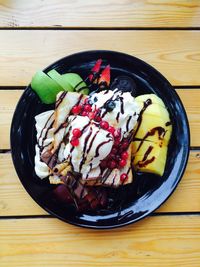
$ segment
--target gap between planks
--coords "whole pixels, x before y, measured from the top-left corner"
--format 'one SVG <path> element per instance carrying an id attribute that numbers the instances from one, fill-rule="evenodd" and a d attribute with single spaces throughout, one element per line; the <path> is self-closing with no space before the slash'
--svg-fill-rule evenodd
<path id="1" fill-rule="evenodd" d="M 125 27 L 132 27 L 136 28 L 145 27 L 180 27 L 191 28 L 200 26 L 200 4 L 198 0 L 189 1 L 185 0 L 152 1 L 138 0 L 131 1 L 125 0 L 111 0 L 103 1 L 99 0 L 93 1 L 94 0 L 81 1 L 59 0 L 43 1 L 39 0 L 29 1 L 5 1 L 5 0 L 0 3 L 1 14 L 0 12 L 0 27 L 16 28 L 25 27 L 68 27 L 72 28 L 87 27 L 97 27 L 107 28 L 115 26 L 116 28 Z"/>

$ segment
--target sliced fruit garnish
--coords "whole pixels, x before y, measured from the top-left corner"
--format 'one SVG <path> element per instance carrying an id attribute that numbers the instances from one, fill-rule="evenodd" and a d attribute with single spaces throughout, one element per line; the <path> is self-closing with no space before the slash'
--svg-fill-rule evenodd
<path id="1" fill-rule="evenodd" d="M 168 111 L 165 106 L 163 101 L 160 98 L 153 94 L 147 94 L 136 97 L 135 99 L 139 106 L 141 110 L 140 116 L 138 121 L 138 125 L 135 132 L 134 140 L 132 143 L 132 148 L 133 166 L 137 171 L 154 173 L 155 174 L 162 176 L 165 168 L 167 155 L 168 145 L 171 135 L 172 131 L 172 127 L 170 117 Z"/>
<path id="2" fill-rule="evenodd" d="M 49 76 L 60 85 L 63 89 L 63 90 L 68 91 L 74 91 L 74 89 L 72 85 L 65 79 L 62 78 L 64 77 L 60 74 L 54 69 L 53 69 L 47 73 L 48 75 Z"/>
<path id="3" fill-rule="evenodd" d="M 156 174 L 162 176 L 164 172 L 167 154 L 167 146 L 163 145 L 164 146 L 160 146 L 155 143 L 146 141 L 135 141 L 133 142 L 132 143 L 132 148 L 133 166 L 135 170 L 143 172 L 147 172 Z"/>
<path id="4" fill-rule="evenodd" d="M 51 104 L 55 102 L 57 93 L 63 90 L 63 88 L 54 80 L 53 80 L 46 74 L 42 71 L 38 71 L 33 77 L 31 82 L 31 86 L 32 88 L 37 94 L 42 102 L 46 104 Z"/>
<path id="5" fill-rule="evenodd" d="M 89 90 L 86 84 L 80 76 L 81 75 L 79 75 L 75 73 L 67 73 L 62 75 L 63 81 L 70 84 L 73 88 L 73 90 L 80 93 L 85 94 L 87 95 L 89 92 Z"/>
<path id="6" fill-rule="evenodd" d="M 104 70 L 103 70 L 99 79 L 98 82 L 100 88 L 103 87 L 108 87 L 110 83 L 110 65 L 107 65 Z"/>
<path id="7" fill-rule="evenodd" d="M 95 64 L 93 68 L 91 69 L 91 73 L 88 77 L 91 82 L 95 80 L 97 77 L 97 75 L 100 71 L 101 66 L 102 62 L 102 59 L 98 59 Z"/>

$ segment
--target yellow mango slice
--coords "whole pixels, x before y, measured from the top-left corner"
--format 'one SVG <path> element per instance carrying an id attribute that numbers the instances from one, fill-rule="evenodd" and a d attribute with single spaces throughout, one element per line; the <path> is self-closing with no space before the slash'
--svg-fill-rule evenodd
<path id="1" fill-rule="evenodd" d="M 144 103 L 142 102 L 144 102 L 148 99 L 152 99 L 151 100 L 153 104 L 157 104 L 165 108 L 165 105 L 161 98 L 160 99 L 157 95 L 153 94 L 146 94 L 138 96 L 134 99 L 139 103 L 140 102 Z"/>
<path id="2" fill-rule="evenodd" d="M 133 159 L 132 163 L 135 170 L 138 171 L 152 173 L 162 176 L 164 172 L 167 154 L 167 146 L 163 145 L 164 146 L 158 146 L 160 145 L 151 142 L 145 141 L 143 142 L 138 151 L 138 148 L 141 143 L 140 141 L 135 141 L 133 142 L 132 143 L 132 155 Z"/>

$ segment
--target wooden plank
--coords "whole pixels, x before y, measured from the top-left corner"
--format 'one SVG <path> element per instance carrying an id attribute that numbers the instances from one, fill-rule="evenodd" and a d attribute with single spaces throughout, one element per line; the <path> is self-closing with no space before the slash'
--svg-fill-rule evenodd
<path id="1" fill-rule="evenodd" d="M 177 89 L 176 91 L 179 95 L 183 103 L 187 114 L 190 127 L 191 146 L 200 146 L 199 131 L 200 133 L 200 90 L 198 89 Z"/>
<path id="2" fill-rule="evenodd" d="M 2 136 L 1 138 L 0 149 L 9 149 L 10 147 L 9 135 L 10 129 L 10 125 L 12 117 L 16 104 L 22 93 L 22 90 L 0 90 L 0 131 Z M 191 134 L 191 146 L 200 146 L 199 131 L 200 133 L 200 101 L 199 103 L 200 95 L 200 89 L 177 89 L 177 91 L 182 100 L 186 110 L 190 124 Z"/>
<path id="3" fill-rule="evenodd" d="M 0 168 L 1 172 L 0 187 L 0 216 L 15 215 L 39 215 L 48 214 L 44 210 L 37 205 L 28 194 L 22 185 L 15 171 L 12 161 L 10 152 L 9 154 L 0 154 Z"/>
<path id="4" fill-rule="evenodd" d="M 0 266 L 18 267 L 49 266 L 66 266 L 80 266 L 85 267 L 92 266 L 96 267 L 107 266 L 143 266 L 156 267 L 160 266 L 167 267 L 176 266 L 187 267 L 191 266 L 195 267 L 199 267 L 200 231 L 200 216 L 161 216 L 157 217 L 150 217 L 133 225 L 118 229 L 96 231 L 88 229 L 74 227 L 56 219 L 47 219 L 9 220 L 0 220 Z"/>
<path id="5" fill-rule="evenodd" d="M 104 49 L 120 51 L 139 57 L 155 67 L 174 85 L 200 85 L 200 45 L 200 36 L 199 31 L 105 31 L 101 30 L 97 31 L 58 31 L 40 30 L 30 31 L 26 30 L 20 31 L 6 30 L 8 31 L 1 31 L 0 54 L 0 86 L 20 86 L 28 84 L 37 69 L 42 69 L 56 60 L 72 53 L 85 50 L 98 49 Z"/>
<path id="6" fill-rule="evenodd" d="M 42 1 L 38 0 L 32 1 L 21 0 L 15 1 L 7 1 L 5 0 L 0 2 L 0 26 L 3 27 L 59 27 L 137 27 L 195 27 L 200 26 L 200 2 L 197 0 L 190 1 L 184 0 L 172 0 L 160 1 L 156 0 L 152 1 L 138 0 L 133 1 L 123 0 L 110 0 L 103 2 L 100 0 L 75 1 L 65 0 L 46 0 Z"/>
<path id="7" fill-rule="evenodd" d="M 1 140 L 0 149 L 9 149 L 10 147 L 10 128 L 13 114 L 17 103 L 23 91 L 21 90 L 0 90 L 0 132 Z"/>
<path id="8" fill-rule="evenodd" d="M 1 171 L 0 188 L 0 216 L 4 216 L 31 215 L 39 215 L 46 214 L 31 198 L 25 190 L 21 184 L 16 174 L 12 163 L 10 154 L 0 154 L 0 166 Z M 191 152 L 187 169 L 182 180 L 176 190 L 173 194 L 168 200 L 158 211 L 161 212 L 175 212 L 196 211 L 200 211 L 200 182 L 199 178 L 200 174 L 200 153 L 196 152 Z"/>

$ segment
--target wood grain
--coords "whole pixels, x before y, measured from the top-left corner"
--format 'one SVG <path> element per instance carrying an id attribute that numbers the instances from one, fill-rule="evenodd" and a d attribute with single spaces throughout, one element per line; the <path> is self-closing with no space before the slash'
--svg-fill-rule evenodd
<path id="1" fill-rule="evenodd" d="M 0 54 L 0 86 L 20 86 L 28 84 L 37 69 L 42 69 L 56 60 L 72 53 L 84 50 L 104 49 L 120 51 L 133 55 L 142 59 L 156 68 L 174 85 L 200 85 L 200 36 L 199 31 L 105 31 L 101 30 L 97 31 L 62 31 L 36 30 L 32 31 L 26 30 L 21 31 L 15 30 L 1 31 Z"/>
<path id="2" fill-rule="evenodd" d="M 98 231 L 80 228 L 66 224 L 56 219 L 39 219 L 17 220 L 0 220 L 0 266 L 19 267 L 52 266 L 77 266 L 87 267 L 90 266 L 98 267 L 109 266 L 131 266 L 138 267 L 142 266 L 157 267 L 169 267 L 176 266 L 187 267 L 191 266 L 195 267 L 199 267 L 200 231 L 200 216 L 161 216 L 157 217 L 150 217 L 142 221 L 124 228 Z"/>
<path id="3" fill-rule="evenodd" d="M 136 27 L 195 27 L 200 26 L 200 2 L 196 0 L 189 1 L 185 0 L 164 0 L 166 1 L 152 0 L 148 1 L 142 0 L 128 1 L 130 0 L 110 0 L 106 1 L 96 0 L 79 1 L 61 0 L 45 0 L 25 1 L 27 0 L 10 1 L 2 0 L 0 3 L 0 27 L 54 27 Z"/>
<path id="4" fill-rule="evenodd" d="M 12 116 L 17 102 L 22 94 L 22 90 L 0 90 L 0 131 L 2 135 L 0 145 L 0 149 L 9 149 L 10 147 L 9 135 Z M 199 102 L 200 96 L 200 89 L 176 89 L 177 92 L 181 98 L 186 109 L 186 110 L 190 124 L 191 136 L 191 146 L 200 146 L 199 131 L 200 133 L 200 100 Z"/>
<path id="5" fill-rule="evenodd" d="M 36 215 L 48 214 L 42 210 L 31 198 L 25 190 L 21 184 L 16 174 L 12 163 L 10 154 L 0 154 L 0 168 L 1 172 L 0 187 L 0 216 Z M 199 178 L 200 174 L 200 153 L 196 152 L 191 152 L 187 169 L 182 180 L 174 193 L 162 207 L 157 211 L 162 212 L 175 212 L 196 211 L 200 211 L 200 182 Z"/>

